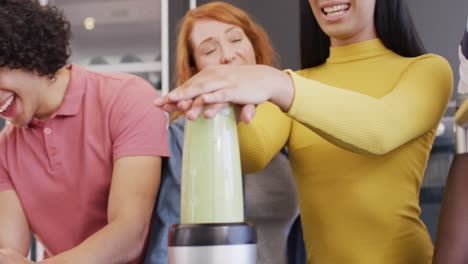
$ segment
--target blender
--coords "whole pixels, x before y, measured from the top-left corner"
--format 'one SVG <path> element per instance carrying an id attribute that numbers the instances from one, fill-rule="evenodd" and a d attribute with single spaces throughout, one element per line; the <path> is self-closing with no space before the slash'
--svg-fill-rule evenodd
<path id="1" fill-rule="evenodd" d="M 192 121 L 187 120 L 184 135 L 181 190 L 181 224 L 171 226 L 169 233 L 169 264 L 256 264 L 256 234 L 254 226 L 244 222 L 243 193 L 237 130 L 233 106 L 228 106 L 210 120 L 202 117 Z"/>

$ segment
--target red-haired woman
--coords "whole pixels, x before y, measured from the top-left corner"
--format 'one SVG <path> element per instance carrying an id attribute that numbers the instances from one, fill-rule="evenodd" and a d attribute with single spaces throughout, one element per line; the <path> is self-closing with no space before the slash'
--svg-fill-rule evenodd
<path id="1" fill-rule="evenodd" d="M 181 21 L 178 38 L 176 58 L 176 71 L 177 85 L 181 85 L 198 72 L 207 67 L 225 64 L 247 65 L 256 64 L 262 64 L 270 66 L 276 66 L 277 56 L 267 35 L 262 27 L 257 24 L 242 10 L 229 4 L 221 2 L 212 2 L 188 11 Z M 299 212 L 295 186 L 285 148 L 283 151 L 276 155 L 265 169 L 253 175 L 244 176 L 246 215 L 246 220 L 256 224 L 258 238 L 258 263 L 288 263 L 286 251 L 288 234 Z M 172 115 L 172 120 L 169 130 L 171 153 L 171 158 L 164 163 L 161 190 L 154 218 L 153 232 L 147 262 L 152 263 L 167 263 L 167 229 L 172 224 L 179 223 L 181 162 L 185 119 L 179 112 Z"/>

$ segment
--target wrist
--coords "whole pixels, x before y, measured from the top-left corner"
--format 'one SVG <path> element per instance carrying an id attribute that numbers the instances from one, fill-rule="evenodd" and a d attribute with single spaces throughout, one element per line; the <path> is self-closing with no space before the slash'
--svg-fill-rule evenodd
<path id="1" fill-rule="evenodd" d="M 275 85 L 276 89 L 269 101 L 276 105 L 284 112 L 289 112 L 293 102 L 295 93 L 294 83 L 289 73 L 283 71 L 279 73 L 281 77 L 276 81 L 278 81 Z"/>

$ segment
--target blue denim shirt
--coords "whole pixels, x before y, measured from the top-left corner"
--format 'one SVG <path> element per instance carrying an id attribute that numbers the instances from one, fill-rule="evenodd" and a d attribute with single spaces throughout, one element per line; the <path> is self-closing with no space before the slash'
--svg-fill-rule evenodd
<path id="1" fill-rule="evenodd" d="M 168 264 L 168 232 L 171 225 L 180 223 L 180 201 L 182 156 L 184 132 L 185 118 L 179 118 L 170 124 L 168 131 L 169 144 L 171 156 L 163 160 L 162 167 L 161 183 L 155 210 L 153 211 L 152 226 L 147 253 L 144 264 Z"/>

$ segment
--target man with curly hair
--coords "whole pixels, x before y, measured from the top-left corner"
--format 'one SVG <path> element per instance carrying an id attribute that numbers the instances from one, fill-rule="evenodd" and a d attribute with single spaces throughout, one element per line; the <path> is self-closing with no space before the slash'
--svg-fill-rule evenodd
<path id="1" fill-rule="evenodd" d="M 0 117 L 11 122 L 0 134 L 0 264 L 31 263 L 24 257 L 28 255 L 31 231 L 44 246 L 46 253 L 45 264 L 62 263 L 110 264 L 115 263 L 141 263 L 160 176 L 161 157 L 168 155 L 165 114 L 153 106 L 152 101 L 157 94 L 151 85 L 135 76 L 123 74 L 105 74 L 90 72 L 76 65 L 67 65 L 69 54 L 70 24 L 56 7 L 42 6 L 36 0 L 0 0 Z"/>

